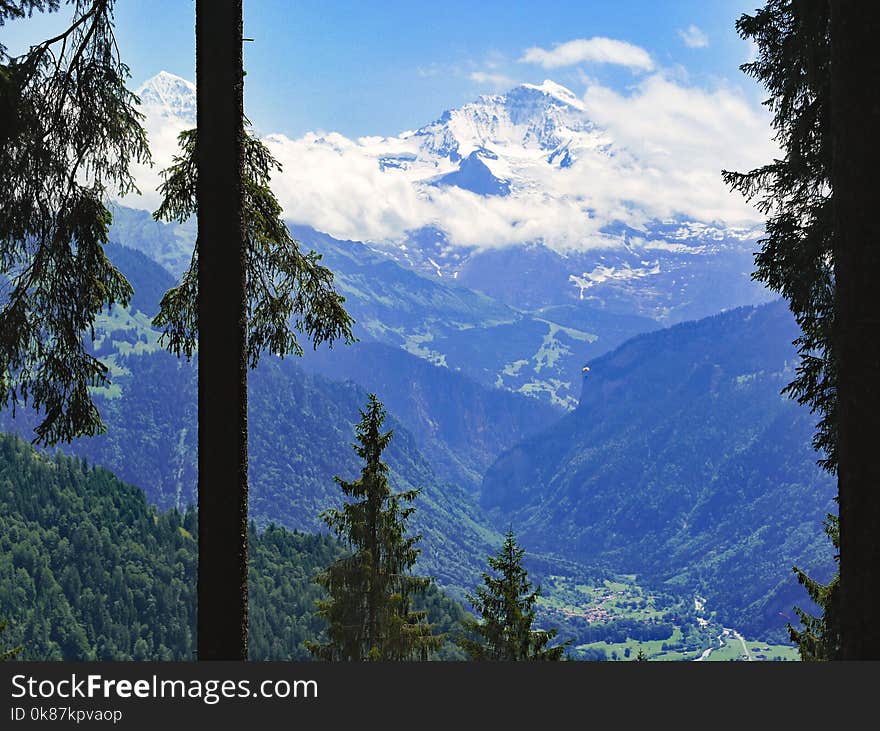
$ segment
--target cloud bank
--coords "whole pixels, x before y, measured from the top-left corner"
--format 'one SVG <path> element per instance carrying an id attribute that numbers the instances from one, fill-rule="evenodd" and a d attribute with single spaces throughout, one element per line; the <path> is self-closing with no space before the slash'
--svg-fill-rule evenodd
<path id="1" fill-rule="evenodd" d="M 452 246 L 498 247 L 538 240 L 560 249 L 616 246 L 621 242 L 601 231 L 609 223 L 621 221 L 639 229 L 649 221 L 676 218 L 748 228 L 761 224 L 762 216 L 722 182 L 721 169 L 747 170 L 770 161 L 778 151 L 772 142 L 767 111 L 724 85 L 708 88 L 690 85 L 659 71 L 641 76 L 638 83 L 623 92 L 590 80 L 581 99 L 554 83 L 519 87 L 514 94 L 486 97 L 452 112 L 420 131 L 397 136 L 351 139 L 337 133 L 310 133 L 294 140 L 278 133 L 265 136 L 264 141 L 284 167 L 271 183 L 289 221 L 314 227 L 337 238 L 379 242 L 401 242 L 412 231 L 431 225 L 443 230 Z M 510 182 L 510 196 L 488 196 L 434 182 L 458 168 L 458 160 L 436 152 L 436 145 L 457 140 L 463 157 L 480 148 L 490 151 L 480 159 L 496 178 Z M 157 167 L 136 172 L 145 197 L 125 200 L 125 204 L 154 209 L 158 203 L 158 172 L 176 151 L 176 133 L 187 125 L 170 116 L 150 113 L 147 126 Z M 555 149 L 535 142 L 534 130 L 552 126 L 559 140 Z M 524 94 L 537 105 L 522 107 Z M 519 118 L 527 107 L 531 117 Z M 560 164 L 566 153 L 570 162 Z"/>

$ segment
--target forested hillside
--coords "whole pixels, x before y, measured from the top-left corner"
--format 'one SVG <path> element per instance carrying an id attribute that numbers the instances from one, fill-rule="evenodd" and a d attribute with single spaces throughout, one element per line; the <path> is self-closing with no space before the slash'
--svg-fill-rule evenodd
<path id="1" fill-rule="evenodd" d="M 302 371 L 292 362 L 265 358 L 250 379 L 250 502 L 252 519 L 262 527 L 273 521 L 290 529 L 313 531 L 325 529 L 319 513 L 338 504 L 341 494 L 333 479 L 336 474 L 348 479 L 359 473 L 359 459 L 351 447 L 356 420 L 367 399 L 367 392 L 353 384 L 336 383 Z M 162 351 L 118 358 L 123 368 L 114 380 L 120 392 L 97 400 L 108 429 L 105 435 L 76 441 L 64 449 L 105 467 L 145 492 L 147 501 L 164 510 L 173 507 L 183 510 L 194 502 L 197 470 L 196 363 L 188 364 Z M 464 589 L 478 576 L 478 562 L 497 540 L 497 535 L 482 516 L 474 498 L 458 485 L 441 482 L 404 428 L 393 418 L 389 425 L 396 433 L 387 453 L 393 490 L 423 489 L 413 527 L 425 536 L 421 566 L 444 584 Z M 4 422 L 25 437 L 30 433 L 27 415 L 23 410 L 17 419 Z"/>
<path id="2" fill-rule="evenodd" d="M 833 509 L 834 481 L 816 466 L 817 456 L 809 444 L 815 418 L 779 392 L 790 380 L 797 360 L 791 343 L 798 331 L 783 302 L 754 308 L 744 308 L 635 338 L 615 351 L 590 363 L 578 409 L 538 436 L 523 442 L 500 458 L 486 474 L 480 500 L 502 526 L 510 521 L 536 550 L 559 552 L 579 561 L 603 563 L 702 594 L 723 620 L 747 631 L 781 638 L 792 606 L 805 600 L 790 569 L 794 563 L 822 577 L 832 571 L 832 546 L 822 538 L 822 520 Z"/>
<path id="3" fill-rule="evenodd" d="M 399 348 L 375 342 L 358 342 L 349 347 L 306 352 L 302 360 L 303 369 L 334 380 L 352 381 L 367 390 L 381 395 L 386 406 L 406 427 L 416 441 L 419 449 L 431 462 L 436 473 L 445 480 L 459 484 L 474 492 L 479 489 L 483 474 L 499 454 L 520 441 L 551 425 L 565 413 L 562 409 L 516 393 L 483 386 L 462 373 L 432 364 Z"/>
<path id="4" fill-rule="evenodd" d="M 74 457 L 40 454 L 13 435 L 0 435 L 0 616 L 9 621 L 2 639 L 6 646 L 22 645 L 21 660 L 194 660 L 197 523 L 195 511 L 159 510 L 148 506 L 142 491 L 117 479 L 111 472 Z M 324 624 L 315 611 L 315 602 L 324 592 L 314 581 L 316 574 L 343 553 L 343 547 L 330 536 L 305 534 L 271 526 L 260 532 L 253 528 L 250 540 L 250 658 L 256 660 L 309 659 L 303 641 L 320 636 Z M 456 637 L 463 614 L 462 607 L 433 587 L 422 603 L 438 630 Z M 437 656 L 452 659 L 462 656 L 448 640 Z"/>

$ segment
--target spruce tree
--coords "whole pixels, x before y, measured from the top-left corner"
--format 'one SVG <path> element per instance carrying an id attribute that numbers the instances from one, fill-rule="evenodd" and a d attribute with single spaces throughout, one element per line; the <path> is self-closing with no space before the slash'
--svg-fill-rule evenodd
<path id="1" fill-rule="evenodd" d="M 102 432 L 104 428 L 89 389 L 109 384 L 108 367 L 85 348 L 98 314 L 115 303 L 128 304 L 133 289 L 104 253 L 111 217 L 105 201 L 109 194 L 123 195 L 136 190 L 129 164 L 150 160 L 137 97 L 124 86 L 130 71 L 121 59 L 114 35 L 113 0 L 69 0 L 74 9 L 71 25 L 57 35 L 33 46 L 21 56 L 11 57 L 0 44 L 0 280 L 5 284 L 0 316 L 0 406 L 23 403 L 44 414 L 36 430 L 36 442 L 48 445 Z M 41 11 L 57 12 L 60 0 L 20 0 L 0 3 L 0 24 Z"/>
<path id="2" fill-rule="evenodd" d="M 333 274 L 314 252 L 303 253 L 282 219 L 283 211 L 269 186 L 270 172 L 281 168 L 262 142 L 245 131 L 243 112 L 237 106 L 241 144 L 238 193 L 240 228 L 206 211 L 217 202 L 200 195 L 200 180 L 212 180 L 216 189 L 220 178 L 206 167 L 207 176 L 198 175 L 204 162 L 217 163 L 209 144 L 199 159 L 200 137 L 195 128 L 179 134 L 180 151 L 163 175 L 161 206 L 154 212 L 154 219 L 184 222 L 199 211 L 199 231 L 191 262 L 180 283 L 165 294 L 153 324 L 162 331 L 159 343 L 189 360 L 200 347 L 199 382 L 200 461 L 199 466 L 200 546 L 199 605 L 213 610 L 199 613 L 199 658 L 206 659 L 247 658 L 247 532 L 241 527 L 247 524 L 247 367 L 256 368 L 262 353 L 303 355 L 303 348 L 295 333 L 303 333 L 313 347 L 341 339 L 352 342 L 352 321 L 333 285 Z M 218 607 L 227 607 L 224 629 L 214 625 Z M 226 514 L 223 531 L 211 530 L 217 524 L 216 507 Z M 239 566 L 239 582 L 233 586 L 229 581 L 231 566 Z M 198 78 L 214 75 L 215 64 L 201 63 L 207 71 Z M 232 258 L 232 278 L 220 255 Z M 201 16 L 215 12 L 220 4 L 209 4 Z M 219 187 L 223 197 L 236 192 L 227 185 Z M 229 201 L 220 205 L 227 215 L 233 210 Z M 231 34 L 240 52 L 240 31 Z M 211 112 L 200 113 L 199 120 L 216 118 Z M 203 32 L 216 40 L 208 25 Z M 225 454 L 225 467 L 216 456 Z"/>
<path id="3" fill-rule="evenodd" d="M 303 352 L 292 330 L 303 332 L 314 345 L 340 338 L 351 341 L 351 321 L 332 285 L 332 272 L 319 265 L 317 255 L 301 253 L 281 220 L 281 208 L 268 187 L 269 171 L 278 166 L 263 145 L 243 132 L 242 0 L 198 1 L 196 8 L 197 111 L 201 145 L 193 129 L 180 137 L 185 153 L 176 159 L 165 178 L 160 216 L 182 220 L 200 209 L 199 240 L 184 281 L 165 295 L 156 323 L 170 351 L 191 356 L 201 335 L 199 415 L 200 594 L 200 658 L 245 658 L 247 653 L 247 366 L 255 367 L 262 350 L 281 355 Z M 90 389 L 109 385 L 108 367 L 85 347 L 98 315 L 109 306 L 130 302 L 132 287 L 104 254 L 111 219 L 105 196 L 136 191 L 129 163 L 150 160 L 137 97 L 124 87 L 129 75 L 114 38 L 113 0 L 67 0 L 75 9 L 69 28 L 13 59 L 0 43 L 0 278 L 8 282 L 0 313 L 0 406 L 22 403 L 45 413 L 34 440 L 48 445 L 105 430 Z M 0 3 L 0 24 L 41 11 L 59 11 L 61 0 L 16 0 Z M 199 269 L 198 249 L 208 248 Z"/>
<path id="4" fill-rule="evenodd" d="M 839 589 L 839 573 L 826 585 L 812 578 L 796 566 L 795 570 L 799 583 L 804 586 L 810 598 L 821 610 L 821 617 L 814 616 L 798 607 L 794 608 L 802 627 L 796 628 L 789 624 L 788 629 L 791 639 L 798 647 L 801 661 L 818 661 L 834 659 L 840 655 L 840 633 L 838 617 Z M 835 549 L 839 549 L 839 523 L 836 516 L 830 515 L 826 518 L 825 529 Z"/>
<path id="5" fill-rule="evenodd" d="M 756 43 L 757 58 L 740 69 L 762 83 L 770 94 L 765 104 L 773 114 L 772 124 L 782 157 L 746 173 L 723 171 L 724 180 L 756 205 L 767 218 L 760 251 L 755 255 L 756 270 L 751 276 L 785 297 L 802 333 L 795 341 L 801 359 L 793 380 L 782 391 L 820 416 L 812 444 L 820 453 L 819 466 L 835 475 L 838 468 L 838 369 L 834 331 L 836 319 L 835 282 L 836 235 L 833 217 L 835 194 L 832 184 L 830 4 L 825 0 L 768 0 L 764 7 L 740 17 L 735 25 L 741 37 Z M 831 655 L 819 658 L 815 652 L 832 652 L 837 642 L 812 642 L 816 632 L 829 639 L 838 635 L 837 614 L 830 610 L 840 586 L 836 576 L 827 586 L 816 583 L 796 566 L 795 573 L 824 612 L 820 619 L 796 609 L 804 626 L 803 633 L 789 628 L 798 645 L 803 659 L 833 659 Z"/>
<path id="6" fill-rule="evenodd" d="M 246 355 L 249 368 L 256 368 L 262 354 L 268 352 L 282 358 L 290 353 L 300 357 L 305 350 L 296 333 L 303 334 L 312 347 L 341 340 L 348 344 L 353 341 L 351 318 L 344 308 L 344 298 L 333 287 L 333 272 L 320 264 L 322 256 L 313 251 L 304 253 L 284 222 L 282 208 L 269 185 L 272 171 L 281 172 L 282 168 L 262 141 L 252 135 L 246 125 L 243 141 L 244 216 L 247 287 L 245 294 L 247 312 Z M 162 332 L 159 342 L 171 352 L 189 359 L 196 353 L 198 341 L 199 247 L 197 242 L 190 263 L 179 284 L 165 293 L 152 324 Z M 198 167 L 196 159 L 197 129 L 181 131 L 178 139 L 180 150 L 169 167 L 161 173 L 163 181 L 159 188 L 163 199 L 153 215 L 154 220 L 185 222 L 197 212 Z"/>
<path id="7" fill-rule="evenodd" d="M 420 551 L 416 546 L 421 536 L 408 536 L 406 523 L 416 509 L 409 504 L 417 497 L 419 489 L 392 494 L 388 479 L 388 467 L 380 457 L 392 438 L 392 431 L 381 432 L 386 412 L 374 394 L 370 394 L 367 406 L 356 429 L 357 443 L 353 447 L 364 463 L 360 478 L 352 482 L 335 477 L 345 495 L 353 499 L 341 508 L 328 510 L 321 515 L 327 524 L 351 549 L 351 554 L 336 561 L 318 577 L 318 582 L 327 590 L 329 597 L 318 602 L 318 612 L 328 623 L 327 643 L 310 642 L 308 646 L 313 655 L 323 660 L 375 661 L 402 660 L 427 660 L 431 651 L 439 648 L 443 638 L 432 634 L 433 627 L 425 621 L 426 611 L 411 611 L 411 597 L 426 591 L 431 582 L 431 578 L 414 576 L 410 573 Z"/>
<path id="8" fill-rule="evenodd" d="M 802 333 L 795 342 L 801 359 L 793 381 L 782 391 L 820 415 L 813 444 L 822 454 L 821 466 L 834 473 L 837 464 L 836 371 L 832 331 L 834 320 L 834 262 L 833 191 L 830 186 L 832 153 L 830 138 L 830 56 L 829 11 L 827 0 L 771 0 L 753 15 L 742 15 L 735 25 L 742 38 L 756 43 L 757 59 L 740 67 L 745 73 L 763 83 L 770 95 L 764 103 L 773 114 L 772 125 L 783 156 L 747 173 L 723 171 L 724 180 L 748 199 L 767 217 L 760 250 L 755 256 L 756 269 L 752 277 L 785 297 Z"/>
<path id="9" fill-rule="evenodd" d="M 474 596 L 468 593 L 467 598 L 481 618 L 481 622 L 474 619 L 465 622 L 466 628 L 479 637 L 478 640 L 463 636 L 458 642 L 472 660 L 509 661 L 556 661 L 562 658 L 567 643 L 553 647 L 547 645 L 556 635 L 558 630 L 532 630 L 540 586 L 533 591 L 527 572 L 522 563 L 525 551 L 517 545 L 512 528 L 506 534 L 504 543 L 496 556 L 487 558 L 489 565 L 494 574 L 483 572 L 484 585 L 477 588 Z"/>
<path id="10" fill-rule="evenodd" d="M 801 358 L 795 379 L 785 390 L 820 415 L 813 446 L 823 451 L 822 467 L 838 475 L 839 535 L 839 574 L 827 585 L 818 584 L 795 567 L 799 579 L 824 610 L 821 620 L 799 612 L 805 630 L 795 633 L 804 659 L 831 659 L 838 650 L 842 659 L 880 658 L 880 631 L 870 608 L 880 602 L 880 549 L 876 540 L 880 509 L 875 486 L 880 478 L 873 435 L 880 429 L 880 330 L 874 274 L 880 264 L 877 247 L 878 219 L 874 212 L 878 163 L 877 131 L 880 115 L 876 85 L 863 81 L 875 77 L 878 61 L 875 45 L 880 29 L 880 12 L 876 3 L 818 0 L 770 0 L 753 15 L 743 15 L 736 24 L 741 35 L 756 42 L 759 58 L 741 68 L 764 84 L 771 95 L 767 101 L 783 156 L 747 174 L 724 172 L 726 182 L 757 203 L 768 218 L 754 276 L 785 296 L 803 332 L 796 342 Z"/>
<path id="11" fill-rule="evenodd" d="M 248 628 L 248 542 L 246 298 L 246 262 L 243 167 L 243 0 L 196 0 L 196 67 L 198 144 L 195 150 L 196 171 L 195 200 L 197 205 L 199 258 L 197 314 L 201 356 L 198 383 L 198 469 L 199 545 L 198 596 L 198 659 L 203 660 L 246 660 Z"/>

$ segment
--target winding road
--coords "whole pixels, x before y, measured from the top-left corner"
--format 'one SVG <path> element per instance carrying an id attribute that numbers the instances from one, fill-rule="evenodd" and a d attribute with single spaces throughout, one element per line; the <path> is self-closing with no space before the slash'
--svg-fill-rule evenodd
<path id="1" fill-rule="evenodd" d="M 744 639 L 742 635 L 735 630 L 725 628 L 725 631 L 732 633 L 734 637 L 738 639 L 742 645 L 744 653 L 746 657 L 747 661 L 754 661 L 751 655 Z"/>
<path id="2" fill-rule="evenodd" d="M 744 638 L 739 632 L 730 628 L 722 628 L 722 633 L 717 637 L 718 647 L 709 647 L 698 657 L 693 661 L 706 661 L 713 651 L 721 649 L 725 646 L 727 638 L 732 636 L 737 639 L 741 643 L 743 650 L 743 654 L 747 661 L 755 661 L 751 655 Z"/>

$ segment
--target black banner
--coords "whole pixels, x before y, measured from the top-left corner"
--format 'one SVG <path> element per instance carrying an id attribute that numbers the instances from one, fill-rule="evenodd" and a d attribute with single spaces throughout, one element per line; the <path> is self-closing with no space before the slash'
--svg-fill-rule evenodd
<path id="1" fill-rule="evenodd" d="M 799 718 L 815 723 L 823 718 L 840 722 L 852 711 L 873 701 L 880 675 L 879 663 L 571 663 L 222 663 L 48 663 L 12 662 L 0 664 L 0 729 L 16 729 L 47 723 L 86 728 L 184 728 L 189 724 L 219 723 L 222 728 L 270 728 L 309 725 L 332 728 L 352 726 L 371 728 L 410 726 L 422 718 L 429 727 L 471 727 L 475 721 L 534 724 L 539 728 L 592 725 L 589 721 L 620 722 L 620 727 L 630 728 L 636 720 L 660 723 L 679 720 L 686 727 L 703 720 L 708 728 L 725 719 L 748 726 L 762 726 L 769 720 L 791 722 Z"/>

